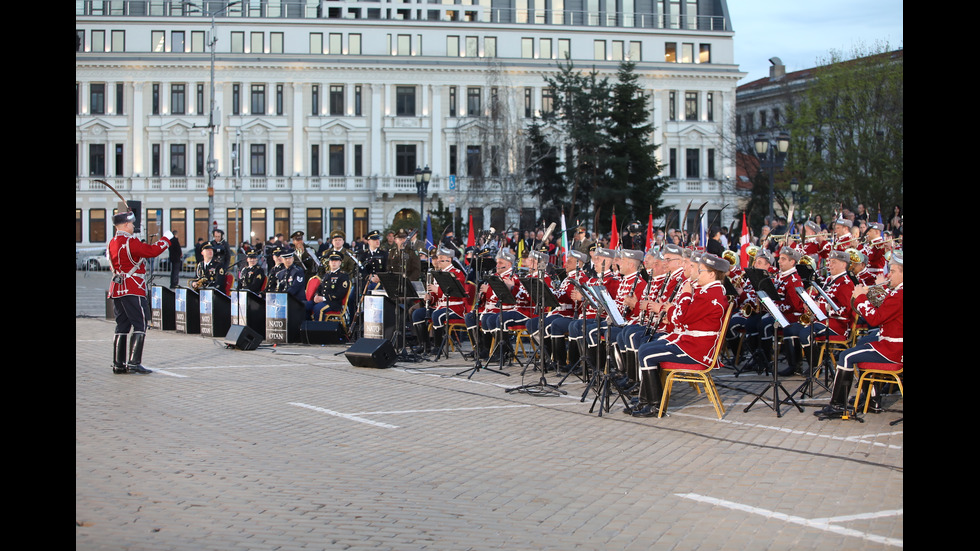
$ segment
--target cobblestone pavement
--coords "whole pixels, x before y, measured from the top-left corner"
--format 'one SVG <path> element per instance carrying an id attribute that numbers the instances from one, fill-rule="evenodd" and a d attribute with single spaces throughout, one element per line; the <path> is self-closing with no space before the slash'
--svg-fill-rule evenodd
<path id="1" fill-rule="evenodd" d="M 829 397 L 822 389 L 800 411 L 787 404 L 777 413 L 760 403 L 743 410 L 765 383 L 759 377 L 717 372 L 726 412 L 720 421 L 706 399 L 682 385 L 671 398 L 669 418 L 633 419 L 616 406 L 600 416 L 580 379 L 569 377 L 561 387 L 565 396 L 507 391 L 540 378 L 515 364 L 502 375 L 485 370 L 457 376 L 473 365 L 460 357 L 424 362 L 397 361 L 389 370 L 355 367 L 345 358 L 346 346 L 263 346 L 253 351 L 228 350 L 220 339 L 150 330 L 143 361 L 152 375 L 113 375 L 110 368 L 112 323 L 105 319 L 104 273 L 76 277 L 76 550 L 153 550 L 432 549 L 436 550 L 629 549 L 885 549 L 903 547 L 903 423 L 900 396 L 886 397 L 886 412 L 856 421 L 818 421 L 811 413 Z M 794 391 L 800 379 L 791 377 L 784 385 Z"/>

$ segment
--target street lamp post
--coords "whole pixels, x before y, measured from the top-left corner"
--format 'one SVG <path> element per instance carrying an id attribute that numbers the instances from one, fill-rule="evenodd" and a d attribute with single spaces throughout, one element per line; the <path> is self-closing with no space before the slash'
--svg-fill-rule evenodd
<path id="1" fill-rule="evenodd" d="M 774 137 L 769 136 L 761 133 L 756 135 L 754 142 L 756 156 L 758 157 L 761 162 L 765 163 L 764 168 L 768 175 L 769 191 L 769 217 L 771 221 L 774 217 L 774 174 L 776 169 L 781 169 L 789 147 L 789 135 L 785 132 L 780 132 Z"/>
<path id="2" fill-rule="evenodd" d="M 427 193 L 428 186 L 431 179 L 431 170 L 427 164 L 424 169 L 417 166 L 415 173 L 415 181 L 418 195 L 420 199 L 420 225 L 419 238 L 425 245 L 426 234 L 425 230 L 424 207 L 425 198 Z"/>
<path id="3" fill-rule="evenodd" d="M 206 11 L 202 8 L 190 2 L 184 2 L 184 6 L 191 12 L 197 11 L 206 16 L 210 17 L 210 38 L 209 42 L 210 54 L 210 105 L 208 122 L 209 136 L 207 167 L 208 179 L 207 183 L 209 223 L 216 225 L 214 214 L 214 181 L 217 175 L 216 164 L 214 156 L 215 115 L 215 48 L 217 40 L 215 25 L 215 17 L 226 11 L 230 8 L 241 3 L 241 0 L 233 0 L 214 12 Z"/>

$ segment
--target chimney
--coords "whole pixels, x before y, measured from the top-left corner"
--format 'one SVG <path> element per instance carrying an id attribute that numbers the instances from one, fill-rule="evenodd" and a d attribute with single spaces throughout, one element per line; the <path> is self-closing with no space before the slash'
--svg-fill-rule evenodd
<path id="1" fill-rule="evenodd" d="M 769 60 L 772 65 L 770 68 L 770 81 L 774 81 L 782 79 L 786 75 L 785 67 L 781 61 L 778 57 L 773 57 L 769 59 Z"/>

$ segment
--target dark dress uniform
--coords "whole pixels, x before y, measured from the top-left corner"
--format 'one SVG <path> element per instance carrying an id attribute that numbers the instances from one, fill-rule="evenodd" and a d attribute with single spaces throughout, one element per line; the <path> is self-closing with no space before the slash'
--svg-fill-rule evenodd
<path id="1" fill-rule="evenodd" d="M 261 293 L 266 282 L 266 275 L 264 269 L 257 264 L 253 266 L 247 266 L 240 272 L 237 289 L 240 290 L 248 290 L 258 294 Z M 254 251 L 247 254 L 249 258 L 258 257 L 258 253 Z"/>
<path id="2" fill-rule="evenodd" d="M 388 264 L 389 258 L 387 253 L 384 249 L 380 247 L 380 233 L 375 231 L 368 234 L 369 247 L 359 255 L 361 266 L 361 274 L 365 281 L 369 281 L 370 276 L 388 271 Z M 367 283 L 367 291 L 371 291 L 380 287 L 380 283 Z"/>
<path id="3" fill-rule="evenodd" d="M 197 271 L 196 275 L 198 283 L 196 289 L 212 288 L 224 291 L 225 287 L 225 269 L 215 257 L 210 262 L 197 265 Z"/>
<path id="4" fill-rule="evenodd" d="M 350 277 L 340 269 L 324 274 L 316 291 L 313 298 L 309 302 L 310 309 L 313 320 L 320 320 L 326 315 L 343 311 L 344 302 L 350 289 Z M 315 296 L 323 297 L 324 301 L 315 303 Z"/>

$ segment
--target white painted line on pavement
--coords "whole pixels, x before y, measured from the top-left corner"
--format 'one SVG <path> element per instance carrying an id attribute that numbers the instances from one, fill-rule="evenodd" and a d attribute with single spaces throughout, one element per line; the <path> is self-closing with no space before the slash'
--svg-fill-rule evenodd
<path id="1" fill-rule="evenodd" d="M 153 370 L 152 368 L 153 373 L 158 373 L 164 375 L 180 378 L 184 378 L 188 377 L 186 375 L 182 375 L 170 372 L 170 371 L 158 369 L 154 368 Z"/>
<path id="2" fill-rule="evenodd" d="M 838 517 L 810 519 L 769 510 L 729 501 L 696 494 L 675 494 L 676 496 L 701 502 L 759 515 L 770 518 L 814 528 L 842 535 L 851 536 L 882 544 L 899 547 L 903 547 L 903 540 L 901 539 L 876 535 L 832 524 L 834 522 L 841 522 L 854 519 L 864 519 L 903 514 L 903 510 L 893 510 Z"/>
<path id="3" fill-rule="evenodd" d="M 361 412 L 355 413 L 350 415 L 370 415 L 393 414 L 425 413 L 436 412 L 462 411 L 473 410 L 497 409 L 512 408 L 521 408 L 534 407 L 528 403 L 527 405 L 514 405 L 494 406 L 472 407 L 451 408 L 433 409 L 404 410 L 398 411 L 383 411 Z"/>
<path id="4" fill-rule="evenodd" d="M 368 424 L 379 427 L 393 429 L 398 428 L 398 426 L 383 423 L 360 418 L 352 414 L 346 414 L 306 404 L 294 402 L 290 402 L 289 404 L 334 416 L 350 420 Z"/>

